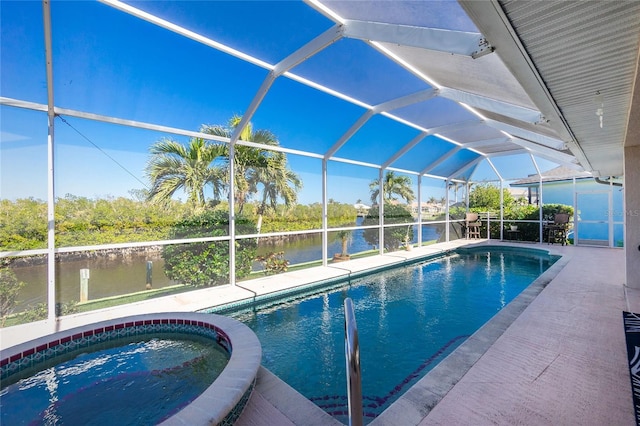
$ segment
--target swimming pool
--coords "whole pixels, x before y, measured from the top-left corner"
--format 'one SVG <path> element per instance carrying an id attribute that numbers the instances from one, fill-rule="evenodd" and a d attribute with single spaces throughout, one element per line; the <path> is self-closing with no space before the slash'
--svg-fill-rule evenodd
<path id="1" fill-rule="evenodd" d="M 512 300 L 559 258 L 540 250 L 492 249 L 461 250 L 448 256 L 381 272 L 347 282 L 326 292 L 277 302 L 265 306 L 230 314 L 254 330 L 261 342 L 263 349 L 262 365 L 341 422 L 347 423 L 347 400 L 345 379 L 343 299 L 350 297 L 354 302 L 360 339 L 363 398 L 365 422 L 370 422 Z"/>

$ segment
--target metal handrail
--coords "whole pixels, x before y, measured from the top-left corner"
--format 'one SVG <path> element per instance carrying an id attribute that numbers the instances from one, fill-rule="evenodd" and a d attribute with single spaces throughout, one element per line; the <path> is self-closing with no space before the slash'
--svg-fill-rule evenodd
<path id="1" fill-rule="evenodd" d="M 347 387 L 349 415 L 349 426 L 363 426 L 363 421 L 362 393 L 361 384 L 360 361 L 358 332 L 355 317 L 353 303 L 349 297 L 344 300 L 345 322 L 345 347 Z"/>

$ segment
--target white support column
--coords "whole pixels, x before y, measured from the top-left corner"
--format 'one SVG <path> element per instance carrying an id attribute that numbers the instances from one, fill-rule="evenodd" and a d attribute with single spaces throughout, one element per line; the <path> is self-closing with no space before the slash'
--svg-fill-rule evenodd
<path id="1" fill-rule="evenodd" d="M 450 180 L 448 179 L 446 180 L 445 181 L 445 186 L 446 190 L 445 195 L 445 207 L 446 205 L 445 212 L 445 241 L 448 242 L 450 241 L 450 219 L 449 212 L 450 208 L 449 203 L 449 191 L 448 189 Z M 467 210 L 468 208 L 468 203 L 467 205 Z"/>
<path id="2" fill-rule="evenodd" d="M 543 229 L 544 229 L 543 218 L 543 205 L 544 207 L 543 198 L 543 182 L 542 177 L 540 174 L 539 185 L 538 203 L 539 207 L 539 240 L 541 245 L 543 242 L 543 238 L 544 234 Z"/>
<path id="3" fill-rule="evenodd" d="M 576 178 L 574 177 L 572 178 L 573 182 L 572 186 L 573 196 L 573 207 L 574 211 L 573 218 L 573 237 L 574 245 L 577 245 L 578 225 L 578 218 L 577 193 Z"/>
<path id="4" fill-rule="evenodd" d="M 417 237 L 417 241 L 418 247 L 422 247 L 422 211 L 421 207 L 422 199 L 421 192 L 422 188 L 422 175 L 418 175 L 418 192 L 417 203 L 418 203 L 417 207 L 418 211 L 417 224 L 418 224 L 417 229 L 418 236 Z"/>
<path id="5" fill-rule="evenodd" d="M 322 159 L 322 172 L 321 176 L 322 182 L 322 262 L 323 266 L 328 266 L 328 209 L 327 204 L 328 200 L 327 193 L 327 177 L 328 173 L 327 168 L 327 159 Z"/>
<path id="6" fill-rule="evenodd" d="M 541 171 L 534 157 L 530 153 L 530 157 L 534 166 L 539 177 L 538 205 L 539 209 L 539 244 L 543 244 L 543 213 L 542 192 L 542 188 L 543 184 Z"/>
<path id="7" fill-rule="evenodd" d="M 612 214 L 613 204 L 613 188 L 614 190 L 613 181 L 613 176 L 610 176 L 609 179 L 608 205 L 608 227 L 609 243 L 609 247 L 611 248 L 615 247 L 614 234 L 614 217 L 616 217 Z"/>
<path id="8" fill-rule="evenodd" d="M 379 253 L 380 255 L 384 254 L 384 184 L 383 180 L 384 176 L 384 169 L 380 168 L 379 171 L 379 233 Z"/>
<path id="9" fill-rule="evenodd" d="M 50 4 L 49 0 L 43 0 L 43 11 L 45 46 L 47 91 L 47 105 L 48 125 L 47 148 L 48 163 L 47 176 L 47 220 L 48 224 L 47 239 L 47 254 L 48 258 L 47 281 L 47 301 L 48 311 L 47 320 L 54 321 L 56 316 L 55 265 L 55 197 L 54 174 L 54 146 L 55 142 L 54 133 L 54 122 L 55 118 L 54 105 L 53 71 L 52 58 L 51 17 Z"/>
<path id="10" fill-rule="evenodd" d="M 503 207 L 504 200 L 504 196 L 503 192 L 504 186 L 504 182 L 502 178 L 500 180 L 500 232 L 499 239 L 502 240 L 504 239 L 503 230 L 504 232 L 504 205 Z M 488 234 L 490 231 L 489 229 Z"/>
<path id="11" fill-rule="evenodd" d="M 228 198 L 229 206 L 229 235 L 230 239 L 229 244 L 229 281 L 231 285 L 236 285 L 236 280 L 235 267 L 236 261 L 235 256 L 236 252 L 235 247 L 235 236 L 236 232 L 235 225 L 235 195 L 236 191 L 235 186 L 235 168 L 234 164 L 235 160 L 235 141 L 232 140 L 229 145 L 229 194 Z"/>

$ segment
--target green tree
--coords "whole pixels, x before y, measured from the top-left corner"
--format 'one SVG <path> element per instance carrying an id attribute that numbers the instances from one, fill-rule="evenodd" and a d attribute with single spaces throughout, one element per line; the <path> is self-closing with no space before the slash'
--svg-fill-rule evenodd
<path id="1" fill-rule="evenodd" d="M 411 179 L 407 176 L 397 175 L 392 171 L 387 171 L 383 179 L 383 184 L 382 184 L 385 202 L 388 201 L 397 200 L 398 197 L 405 200 L 407 203 L 411 203 L 415 198 L 414 192 L 413 192 Z M 377 203 L 380 191 L 380 184 L 379 179 L 376 179 L 369 184 L 372 203 Z"/>
<path id="2" fill-rule="evenodd" d="M 162 255 L 165 261 L 165 272 L 168 278 L 186 284 L 197 286 L 209 286 L 227 283 L 229 279 L 229 243 L 225 241 L 202 242 L 177 244 L 165 246 Z M 193 215 L 176 224 L 171 233 L 171 239 L 199 238 L 206 237 L 225 236 L 229 234 L 229 228 L 228 213 L 223 211 L 212 211 L 208 210 L 199 214 Z M 241 278 L 248 275 L 251 271 L 252 263 L 255 257 L 257 244 L 254 239 L 242 239 L 236 241 L 236 277 Z M 236 226 L 240 234 L 255 233 L 255 225 L 244 217 L 238 216 L 236 220 Z"/>
<path id="3" fill-rule="evenodd" d="M 352 242 L 353 236 L 353 232 L 350 230 L 341 230 L 336 233 L 336 237 L 341 241 L 341 251 L 340 255 L 343 257 L 349 257 L 348 249 L 348 245 Z"/>
<path id="4" fill-rule="evenodd" d="M 6 267 L 0 267 L 0 311 L 1 325 L 4 326 L 6 317 L 12 313 L 17 303 L 17 299 L 20 289 L 26 284 L 18 280 L 14 272 L 10 269 Z"/>
<path id="5" fill-rule="evenodd" d="M 258 233 L 261 231 L 263 216 L 267 207 L 271 207 L 274 212 L 277 206 L 277 201 L 280 197 L 288 207 L 296 203 L 298 193 L 302 187 L 302 182 L 299 176 L 287 167 L 287 159 L 285 153 L 274 152 L 267 158 L 267 167 L 253 169 L 248 173 L 249 177 L 249 185 L 253 188 L 262 188 L 261 202 L 257 210 L 258 216 L 257 229 Z"/>
<path id="6" fill-rule="evenodd" d="M 278 173 L 276 172 L 267 172 L 270 166 L 282 166 L 286 170 L 286 158 L 283 153 L 279 160 L 278 153 L 271 150 L 241 145 L 235 145 L 234 162 L 234 200 L 237 213 L 242 213 L 244 205 L 248 200 L 251 194 L 257 193 L 257 185 L 262 182 L 261 176 L 265 176 L 269 173 Z M 252 124 L 248 123 L 240 134 L 240 140 L 271 146 L 279 146 L 278 138 L 270 131 L 262 129 L 254 130 Z M 200 132 L 224 138 L 230 138 L 243 118 L 235 114 L 229 121 L 227 126 L 217 125 L 203 125 Z M 277 189 L 278 195 L 289 197 L 286 181 L 290 178 L 294 179 L 291 171 L 287 177 L 287 173 L 281 173 L 278 177 L 278 187 L 264 188 L 268 193 L 270 189 Z M 221 158 L 225 163 L 225 169 L 228 170 L 229 154 L 229 148 L 227 144 L 221 145 L 223 153 Z M 293 180 L 287 182 L 293 184 Z"/>
<path id="7" fill-rule="evenodd" d="M 469 194 L 469 208 L 478 211 L 500 211 L 500 189 L 495 186 L 487 184 L 480 184 L 478 185 L 474 185 Z M 509 191 L 505 188 L 503 191 L 503 204 L 505 208 L 509 208 L 514 204 L 515 200 Z"/>
<path id="8" fill-rule="evenodd" d="M 388 251 L 397 251 L 405 241 L 413 239 L 413 230 L 412 226 L 395 226 L 393 227 L 385 227 L 384 232 L 384 248 Z M 386 225 L 413 222 L 413 218 L 410 212 L 403 206 L 385 203 L 384 208 L 384 224 Z M 363 235 L 364 239 L 371 245 L 375 246 L 379 245 L 379 232 L 377 228 L 364 229 Z M 362 226 L 374 225 L 378 225 L 379 211 L 379 206 L 373 206 L 369 211 L 363 222 Z"/>
<path id="9" fill-rule="evenodd" d="M 32 198 L 18 199 L 14 202 L 7 199 L 0 200 L 0 251 L 19 250 L 24 250 L 46 248 L 47 244 L 47 207 L 46 202 Z"/>
<path id="10" fill-rule="evenodd" d="M 188 204 L 195 209 L 201 209 L 205 207 L 205 187 L 211 184 L 214 199 L 219 199 L 224 187 L 225 170 L 215 161 L 225 154 L 223 144 L 211 143 L 201 138 L 192 138 L 187 146 L 171 139 L 163 139 L 154 144 L 150 149 L 152 155 L 146 167 L 146 173 L 152 185 L 149 191 L 149 199 L 153 201 L 166 202 L 180 189 L 184 190 L 188 195 Z"/>

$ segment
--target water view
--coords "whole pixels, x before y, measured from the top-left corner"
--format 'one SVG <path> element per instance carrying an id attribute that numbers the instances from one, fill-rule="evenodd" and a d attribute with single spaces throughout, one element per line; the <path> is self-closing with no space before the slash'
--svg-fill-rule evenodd
<path id="1" fill-rule="evenodd" d="M 159 252 L 146 254 L 132 255 L 126 257 L 108 258 L 90 258 L 79 260 L 69 260 L 56 263 L 56 291 L 61 302 L 80 301 L 80 269 L 89 269 L 90 273 L 88 293 L 88 299 L 92 300 L 142 291 L 146 289 L 147 277 L 147 262 L 152 262 L 152 287 L 157 289 L 177 284 L 169 279 L 164 273 L 164 262 Z M 322 256 L 322 238 L 320 233 L 299 238 L 275 241 L 266 239 L 259 241 L 257 255 L 273 252 L 284 252 L 284 257 L 289 260 L 291 265 L 321 260 Z M 13 268 L 18 279 L 27 285 L 20 290 L 16 312 L 46 301 L 47 265 L 44 263 L 39 265 L 18 267 Z M 375 249 L 363 239 L 363 230 L 355 230 L 348 248 L 350 254 Z M 437 240 L 439 236 L 438 225 L 423 225 L 423 241 Z M 328 245 L 328 257 L 332 257 L 334 253 L 340 253 L 342 249 L 341 239 L 336 238 Z M 253 267 L 254 271 L 260 271 L 262 267 L 257 261 Z M 417 226 L 414 226 L 414 236 L 413 243 L 417 242 Z"/>

